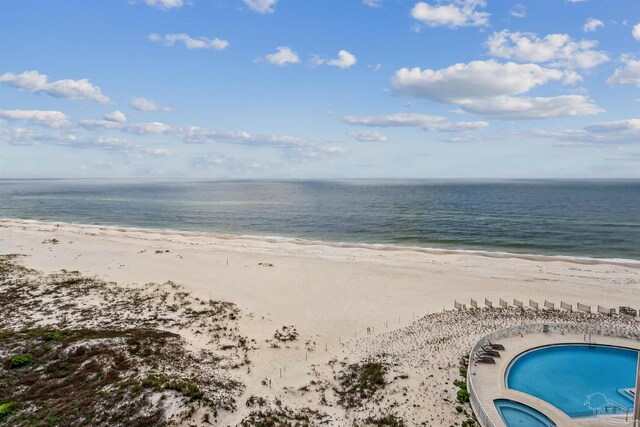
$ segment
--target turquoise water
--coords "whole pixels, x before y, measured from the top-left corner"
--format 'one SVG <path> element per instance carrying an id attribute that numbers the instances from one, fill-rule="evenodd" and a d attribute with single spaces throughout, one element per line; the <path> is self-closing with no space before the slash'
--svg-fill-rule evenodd
<path id="1" fill-rule="evenodd" d="M 497 399 L 494 402 L 503 420 L 508 427 L 553 427 L 555 425 L 548 417 L 536 410 L 530 407 L 520 403 L 505 399 Z"/>
<path id="2" fill-rule="evenodd" d="M 104 225 L 248 235 L 278 236 L 335 242 L 387 244 L 435 248 L 509 252 L 513 253 L 618 258 L 640 260 L 640 181 L 512 181 L 372 180 L 316 181 L 171 181 L 166 182 L 75 180 L 0 180 L 0 217 L 60 221 Z"/>
<path id="3" fill-rule="evenodd" d="M 620 390 L 635 387 L 638 352 L 633 350 L 602 346 L 574 345 L 561 345 L 546 347 L 530 351 L 515 359 L 507 372 L 507 387 L 524 392 L 544 400 L 560 409 L 573 418 L 612 413 L 625 413 L 633 409 L 633 400 Z"/>

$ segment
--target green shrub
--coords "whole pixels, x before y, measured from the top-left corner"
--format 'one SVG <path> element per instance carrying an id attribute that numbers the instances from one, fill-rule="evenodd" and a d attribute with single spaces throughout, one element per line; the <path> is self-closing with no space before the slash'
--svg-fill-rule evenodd
<path id="1" fill-rule="evenodd" d="M 67 336 L 69 334 L 68 333 L 61 331 L 53 331 L 55 332 L 48 333 L 42 338 L 46 341 L 56 341 L 63 337 Z"/>
<path id="2" fill-rule="evenodd" d="M 4 403 L 0 404 L 0 421 L 4 420 L 6 418 L 13 412 L 16 410 L 16 403 L 14 402 L 6 402 L 8 403 Z"/>
<path id="3" fill-rule="evenodd" d="M 13 357 L 10 362 L 10 368 L 17 368 L 25 365 L 29 363 L 33 360 L 33 356 L 32 355 L 27 353 L 27 354 L 18 355 Z"/>
<path id="4" fill-rule="evenodd" d="M 463 403 L 468 403 L 469 401 L 469 394 L 467 390 L 465 389 L 459 389 L 457 393 L 457 398 L 458 402 Z"/>
<path id="5" fill-rule="evenodd" d="M 454 380 L 453 383 L 454 385 L 463 390 L 467 390 L 467 386 L 466 382 L 459 380 Z"/>

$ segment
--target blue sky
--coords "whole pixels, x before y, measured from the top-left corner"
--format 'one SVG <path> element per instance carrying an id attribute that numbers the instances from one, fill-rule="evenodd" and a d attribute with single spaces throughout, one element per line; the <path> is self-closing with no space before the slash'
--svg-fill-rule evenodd
<path id="1" fill-rule="evenodd" d="M 221 178 L 640 178 L 640 3 L 636 0 L 439 0 L 154 0 L 56 1 L 4 0 L 0 2 L 0 178 L 68 177 Z"/>

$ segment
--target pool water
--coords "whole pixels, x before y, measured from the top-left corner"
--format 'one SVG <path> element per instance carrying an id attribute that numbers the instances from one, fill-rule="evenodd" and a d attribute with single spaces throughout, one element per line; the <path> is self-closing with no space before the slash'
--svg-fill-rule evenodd
<path id="1" fill-rule="evenodd" d="M 508 427 L 552 427 L 556 425 L 546 416 L 533 408 L 517 402 L 505 399 L 497 399 L 494 402 L 503 420 Z"/>
<path id="2" fill-rule="evenodd" d="M 555 406 L 573 418 L 608 414 L 632 412 L 633 401 L 622 389 L 635 387 L 638 351 L 614 347 L 581 345 L 558 345 L 536 349 L 523 354 L 512 361 L 506 376 L 507 387 L 535 396 Z"/>

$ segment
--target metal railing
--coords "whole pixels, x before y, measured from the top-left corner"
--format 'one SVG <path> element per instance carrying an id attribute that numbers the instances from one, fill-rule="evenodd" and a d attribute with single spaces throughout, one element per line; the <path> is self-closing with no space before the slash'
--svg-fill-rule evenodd
<path id="1" fill-rule="evenodd" d="M 573 323 L 532 323 L 501 329 L 490 333 L 480 338 L 473 347 L 469 358 L 469 362 L 467 368 L 467 389 L 469 393 L 470 403 L 476 417 L 482 427 L 497 427 L 493 420 L 489 416 L 486 410 L 477 396 L 473 380 L 475 373 L 473 369 L 474 359 L 475 354 L 487 343 L 491 341 L 495 342 L 499 340 L 516 336 L 523 334 L 530 334 L 543 333 L 543 328 L 547 327 L 550 333 L 585 335 L 594 335 L 614 337 L 640 341 L 640 330 L 635 330 L 620 326 L 608 325 L 589 325 Z"/>

